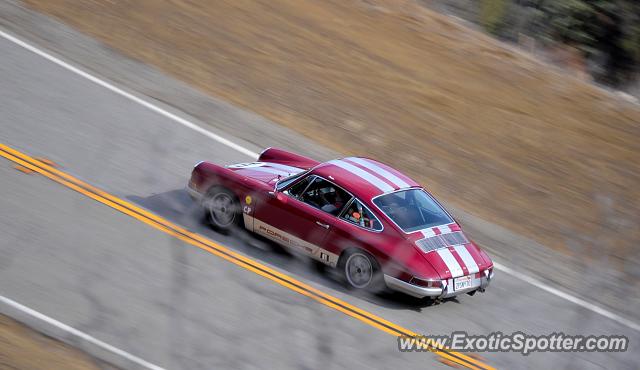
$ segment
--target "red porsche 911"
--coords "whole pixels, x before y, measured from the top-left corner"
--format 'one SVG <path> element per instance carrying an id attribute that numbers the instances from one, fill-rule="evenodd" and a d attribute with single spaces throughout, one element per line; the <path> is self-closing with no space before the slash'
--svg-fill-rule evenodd
<path id="1" fill-rule="evenodd" d="M 242 227 L 337 269 L 351 288 L 375 290 L 387 288 L 418 297 L 445 298 L 467 293 L 471 295 L 485 290 L 493 277 L 493 263 L 486 253 L 466 237 L 460 226 L 432 195 L 417 183 L 397 170 L 372 159 L 356 157 L 343 158 L 322 163 L 281 149 L 269 148 L 262 152 L 256 162 L 222 166 L 206 162 L 199 162 L 193 170 L 187 188 L 192 197 L 199 201 L 212 225 L 218 231 L 227 232 L 236 227 Z"/>

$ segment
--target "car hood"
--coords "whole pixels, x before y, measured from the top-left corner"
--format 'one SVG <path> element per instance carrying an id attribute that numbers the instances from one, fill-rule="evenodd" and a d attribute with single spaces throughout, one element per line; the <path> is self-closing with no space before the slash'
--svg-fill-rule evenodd
<path id="1" fill-rule="evenodd" d="M 415 232 L 409 235 L 409 240 L 416 251 L 429 266 L 438 273 L 441 279 L 446 279 L 478 273 L 492 266 L 492 263 L 488 256 L 474 243 L 469 240 L 464 234 L 458 224 L 453 223 L 448 225 L 443 225 Z"/>
<path id="2" fill-rule="evenodd" d="M 303 171 L 302 168 L 295 167 L 277 163 L 265 162 L 251 162 L 249 163 L 243 163 L 226 166 L 229 169 L 243 176 L 249 177 L 265 183 L 274 183 L 281 178 L 285 178 Z"/>

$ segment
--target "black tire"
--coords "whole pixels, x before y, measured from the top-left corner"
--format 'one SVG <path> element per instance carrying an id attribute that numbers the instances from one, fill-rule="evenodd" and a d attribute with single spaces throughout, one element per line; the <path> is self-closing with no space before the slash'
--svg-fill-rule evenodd
<path id="1" fill-rule="evenodd" d="M 360 249 L 355 248 L 344 251 L 340 258 L 337 266 L 342 279 L 347 286 L 352 289 L 361 290 L 376 293 L 382 292 L 386 288 L 380 266 L 375 258 L 369 253 Z"/>
<path id="2" fill-rule="evenodd" d="M 243 221 L 242 212 L 239 200 L 235 194 L 227 188 L 220 186 L 213 186 L 206 194 L 202 202 L 206 218 L 213 228 L 221 233 L 228 234 L 242 225 Z"/>

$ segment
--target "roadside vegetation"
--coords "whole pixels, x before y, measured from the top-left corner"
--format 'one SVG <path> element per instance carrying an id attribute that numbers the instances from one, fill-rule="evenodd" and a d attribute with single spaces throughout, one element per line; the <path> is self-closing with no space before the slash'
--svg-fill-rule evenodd
<path id="1" fill-rule="evenodd" d="M 519 43 L 528 48 L 536 48 L 539 53 L 546 53 L 550 60 L 585 73 L 586 76 L 597 82 L 616 88 L 625 89 L 640 96 L 640 2 L 635 0 L 431 0 L 424 0 L 427 4 L 453 14 L 480 25 L 488 32 L 504 40 Z"/>

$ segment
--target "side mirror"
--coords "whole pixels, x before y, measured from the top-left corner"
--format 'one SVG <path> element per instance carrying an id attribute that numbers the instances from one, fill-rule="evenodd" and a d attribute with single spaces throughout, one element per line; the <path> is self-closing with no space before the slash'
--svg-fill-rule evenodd
<path id="1" fill-rule="evenodd" d="M 269 191 L 268 194 L 270 197 L 275 198 L 276 196 L 276 192 L 275 190 L 273 191 Z"/>

